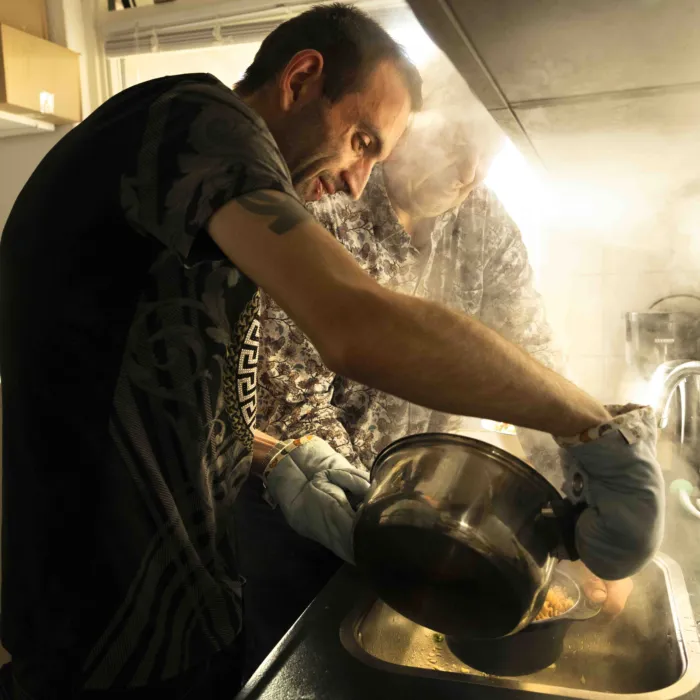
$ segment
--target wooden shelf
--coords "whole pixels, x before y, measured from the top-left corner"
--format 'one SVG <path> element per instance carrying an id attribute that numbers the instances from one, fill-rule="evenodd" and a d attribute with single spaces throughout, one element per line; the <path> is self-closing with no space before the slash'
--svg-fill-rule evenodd
<path id="1" fill-rule="evenodd" d="M 4 111 L 0 111 L 0 138 L 23 135 L 50 132 L 55 130 L 54 124 L 47 122 L 38 120 L 27 116 Z"/>

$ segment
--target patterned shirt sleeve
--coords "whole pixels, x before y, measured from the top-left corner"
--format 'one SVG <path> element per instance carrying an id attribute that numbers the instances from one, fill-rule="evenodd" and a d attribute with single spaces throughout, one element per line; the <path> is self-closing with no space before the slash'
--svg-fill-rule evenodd
<path id="1" fill-rule="evenodd" d="M 209 218 L 222 206 L 231 200 L 256 190 L 269 189 L 280 191 L 297 198 L 287 166 L 272 136 L 261 118 L 245 105 L 235 93 L 216 80 L 185 80 L 159 97 L 150 107 L 136 160 L 122 177 L 121 188 L 122 209 L 131 226 L 142 234 L 152 236 L 184 261 L 191 262 L 204 258 L 216 259 L 224 256 L 206 233 Z"/>
<path id="2" fill-rule="evenodd" d="M 261 354 L 259 366 L 257 429 L 279 439 L 292 439 L 308 434 L 313 434 L 325 440 L 356 467 L 362 466 L 357 456 L 348 432 L 339 418 L 340 409 L 332 404 L 334 374 L 326 368 L 317 350 L 279 306 L 265 294 L 261 292 Z M 334 233 L 341 231 L 346 210 L 341 197 L 325 197 L 319 202 L 308 207 L 322 225 Z"/>
<path id="3" fill-rule="evenodd" d="M 562 362 L 555 345 L 552 331 L 547 321 L 543 301 L 534 284 L 534 276 L 523 239 L 519 230 L 495 196 L 490 194 L 491 213 L 487 225 L 489 229 L 484 242 L 486 248 L 485 265 L 483 274 L 484 286 L 480 317 L 484 323 L 521 348 L 547 367 L 555 369 L 561 366 Z"/>
<path id="4" fill-rule="evenodd" d="M 490 194 L 492 215 L 488 218 L 489 232 L 485 239 L 486 254 L 484 272 L 484 291 L 480 316 L 484 323 L 524 350 L 544 365 L 556 371 L 561 371 L 563 367 L 562 357 L 556 348 L 552 331 L 547 321 L 543 301 L 534 284 L 534 275 L 529 262 L 527 250 L 519 230 L 495 196 Z M 551 436 L 534 430 L 518 428 L 517 434 L 523 448 L 533 466 L 558 488 L 564 482 L 560 453 Z"/>

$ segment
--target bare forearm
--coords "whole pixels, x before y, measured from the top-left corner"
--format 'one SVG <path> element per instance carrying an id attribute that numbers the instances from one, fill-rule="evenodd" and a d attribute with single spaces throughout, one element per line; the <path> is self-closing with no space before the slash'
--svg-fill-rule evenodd
<path id="1" fill-rule="evenodd" d="M 609 415 L 601 404 L 561 376 L 549 370 L 478 321 L 430 302 L 385 291 L 361 307 L 373 309 L 371 317 L 355 320 L 357 330 L 364 328 L 364 333 L 355 332 L 346 354 L 344 371 L 353 379 L 421 405 L 446 412 L 494 419 L 559 435 L 573 435 L 608 419 Z"/>

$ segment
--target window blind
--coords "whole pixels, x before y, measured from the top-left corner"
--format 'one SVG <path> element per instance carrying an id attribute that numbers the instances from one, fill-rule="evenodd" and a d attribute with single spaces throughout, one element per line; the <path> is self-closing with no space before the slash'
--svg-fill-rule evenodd
<path id="1" fill-rule="evenodd" d="M 228 2 L 196 5 L 175 2 L 144 7 L 118 12 L 106 12 L 102 14 L 99 29 L 106 57 L 113 58 L 158 51 L 192 49 L 247 42 L 260 41 L 281 23 L 295 15 L 321 3 L 291 0 L 287 2 L 253 3 L 242 0 L 229 0 Z M 388 29 L 414 18 L 404 0 L 366 0 L 354 3 Z"/>

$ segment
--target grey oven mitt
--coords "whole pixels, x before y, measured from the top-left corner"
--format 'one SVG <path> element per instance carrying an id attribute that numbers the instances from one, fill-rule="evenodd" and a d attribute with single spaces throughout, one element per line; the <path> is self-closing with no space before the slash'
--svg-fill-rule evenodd
<path id="1" fill-rule="evenodd" d="M 370 483 L 368 474 L 355 468 L 326 442 L 316 436 L 307 436 L 303 438 L 287 441 L 270 460 L 262 477 L 273 502 L 279 505 L 288 523 L 298 534 L 314 540 L 328 548 L 347 562 L 354 563 L 352 535 L 356 511 L 368 491 Z"/>
<path id="2" fill-rule="evenodd" d="M 602 579 L 615 580 L 625 578 L 637 572 L 652 558 L 660 545 L 663 533 L 665 505 L 664 481 L 656 456 L 656 418 L 652 408 L 633 405 L 607 407 L 613 419 L 572 438 L 554 438 L 563 449 L 564 492 L 575 503 L 586 503 L 588 507 L 582 512 L 576 524 L 575 541 L 580 558 L 591 571 Z"/>

